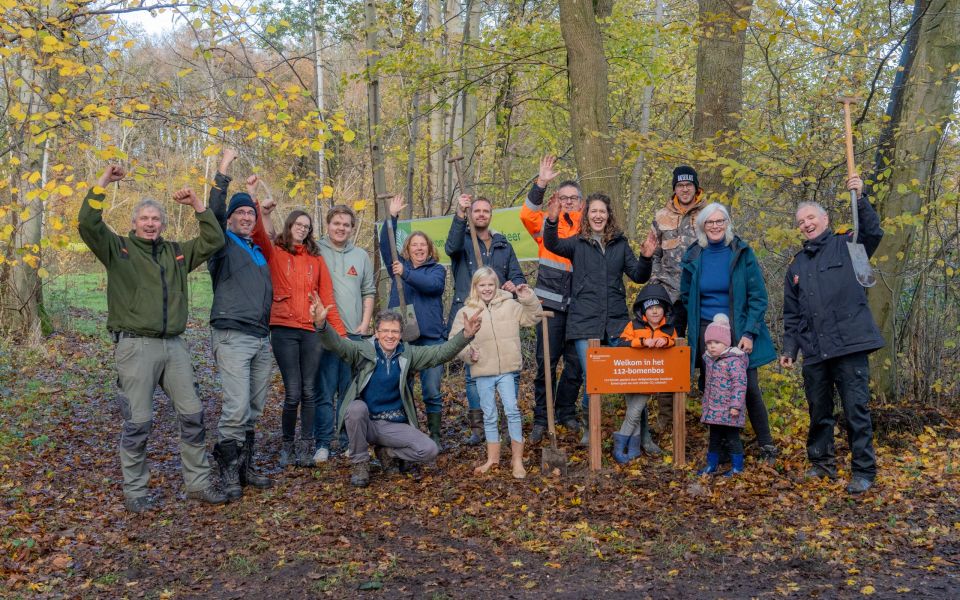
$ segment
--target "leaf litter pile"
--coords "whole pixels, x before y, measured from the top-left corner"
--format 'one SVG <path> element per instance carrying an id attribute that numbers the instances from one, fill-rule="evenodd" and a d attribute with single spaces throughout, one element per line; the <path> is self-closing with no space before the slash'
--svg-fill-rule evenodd
<path id="1" fill-rule="evenodd" d="M 451 447 L 418 473 L 387 477 L 374 468 L 368 489 L 350 487 L 348 461 L 339 457 L 319 468 L 276 471 L 282 391 L 278 372 L 258 432 L 260 469 L 277 480 L 272 490 L 247 489 L 241 501 L 217 508 L 187 502 L 182 489 L 174 414 L 168 400 L 158 391 L 149 454 L 152 492 L 163 502 L 156 512 L 137 516 L 123 510 L 117 449 L 119 429 L 111 345 L 103 339 L 69 333 L 53 335 L 41 353 L 7 347 L 0 355 L 0 490 L 1 596 L 114 598 L 379 597 L 454 598 L 581 597 L 850 597 L 957 598 L 960 591 L 960 437 L 948 421 L 910 433 L 887 432 L 878 439 L 879 477 L 875 489 L 854 500 L 843 492 L 845 471 L 837 482 L 803 482 L 806 416 L 802 397 L 774 398 L 790 386 L 766 386 L 775 436 L 783 454 L 773 468 L 748 457 L 746 473 L 736 478 L 699 479 L 695 473 L 707 442 L 692 402 L 688 411 L 687 455 L 693 465 L 676 470 L 667 458 L 643 457 L 623 467 L 613 462 L 605 446 L 603 471 L 592 475 L 574 434 L 561 430 L 561 443 L 571 461 L 570 475 L 561 478 L 539 473 L 540 448 L 526 448 L 527 480 L 512 480 L 506 450 L 499 469 L 479 478 L 472 471 L 485 450 L 459 445 L 465 429 L 461 376 L 445 377 L 444 441 Z M 216 435 L 219 391 L 205 323 L 195 318 L 187 332 L 206 413 L 209 448 Z M 604 431 L 609 433 L 622 415 L 622 402 L 609 398 L 604 407 Z M 525 416 L 532 413 L 532 368 L 522 376 L 521 395 Z M 838 456 L 846 463 L 847 446 L 838 429 Z"/>

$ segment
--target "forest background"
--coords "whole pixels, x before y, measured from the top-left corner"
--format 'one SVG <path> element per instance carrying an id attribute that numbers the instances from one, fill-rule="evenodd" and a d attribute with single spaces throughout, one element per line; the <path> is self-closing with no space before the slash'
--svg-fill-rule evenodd
<path id="1" fill-rule="evenodd" d="M 238 174 L 257 172 L 285 211 L 300 206 L 319 216 L 335 202 L 353 206 L 362 217 L 356 243 L 373 252 L 372 223 L 383 217 L 378 195 L 401 192 L 409 199 L 408 218 L 448 215 L 459 189 L 449 158 L 463 156 L 467 191 L 486 195 L 499 208 L 521 204 L 543 154 L 558 154 L 563 176 L 579 177 L 587 192 L 602 190 L 613 196 L 628 236 L 643 238 L 654 211 L 669 199 L 670 170 L 679 163 L 696 166 L 709 198 L 729 205 L 738 233 L 758 252 L 771 298 L 766 320 L 777 339 L 781 334 L 782 275 L 800 241 L 792 219 L 797 202 L 814 199 L 829 208 L 835 227 L 850 223 L 840 97 L 854 95 L 855 159 L 883 220 L 886 236 L 873 261 L 880 281 L 868 297 L 888 343 L 873 359 L 877 429 L 911 435 L 909 446 L 923 446 L 955 430 L 960 380 L 960 312 L 955 278 L 960 251 L 960 153 L 956 126 L 960 69 L 960 11 L 957 0 L 882 1 L 654 0 L 367 1 L 191 2 L 0 0 L 0 331 L 0 388 L 9 414 L 32 415 L 30 405 L 70 406 L 77 398 L 59 398 L 64 384 L 46 385 L 40 366 L 104 352 L 103 305 L 83 306 L 84 284 L 102 292 L 101 269 L 79 241 L 75 223 L 80 201 L 106 162 L 120 163 L 131 175 L 108 193 L 104 215 L 117 231 L 126 231 L 130 206 L 144 195 L 167 201 L 171 216 L 168 239 L 195 236 L 197 223 L 168 199 L 173 190 L 187 185 L 206 195 L 223 146 L 239 148 Z M 771 412 L 804 417 L 797 375 L 770 368 L 763 373 Z M 25 423 L 10 425 L 7 457 L 42 456 L 50 438 Z M 171 21 L 171 28 L 151 37 L 126 17 L 148 11 Z M 3 542 L 37 561 L 57 554 L 24 550 L 28 537 L 9 520 Z M 84 374 L 104 381 L 112 367 L 108 360 Z M 91 316 L 97 329 L 77 326 Z M 940 448 L 951 458 L 955 441 Z"/>

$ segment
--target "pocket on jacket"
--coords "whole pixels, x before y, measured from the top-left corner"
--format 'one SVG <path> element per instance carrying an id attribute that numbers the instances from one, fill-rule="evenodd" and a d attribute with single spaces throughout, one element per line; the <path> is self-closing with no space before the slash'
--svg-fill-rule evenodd
<path id="1" fill-rule="evenodd" d="M 288 317 L 292 316 L 292 310 L 290 306 L 290 302 L 291 295 L 287 294 L 279 295 L 274 294 L 273 297 L 273 306 L 270 311 L 277 316 L 284 317 Z"/>
<path id="2" fill-rule="evenodd" d="M 861 301 L 845 310 L 833 310 L 841 341 L 846 345 L 854 345 L 869 342 L 875 340 L 875 331 L 872 316 L 865 301 Z"/>

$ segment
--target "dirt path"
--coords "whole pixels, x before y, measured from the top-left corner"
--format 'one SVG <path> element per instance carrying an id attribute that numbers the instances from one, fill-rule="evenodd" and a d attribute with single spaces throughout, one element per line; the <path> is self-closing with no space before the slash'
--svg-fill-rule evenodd
<path id="1" fill-rule="evenodd" d="M 860 500 L 847 498 L 840 484 L 808 484 L 796 480 L 803 469 L 802 439 L 785 437 L 786 452 L 777 470 L 750 462 L 743 477 L 699 482 L 692 473 L 646 457 L 625 468 L 611 465 L 595 478 L 585 472 L 586 453 L 574 450 L 570 435 L 563 442 L 575 461 L 572 474 L 563 480 L 541 477 L 535 465 L 539 450 L 529 451 L 530 477 L 519 483 L 504 469 L 481 479 L 471 474 L 481 450 L 456 446 L 415 477 L 375 474 L 370 488 L 351 488 L 347 462 L 340 458 L 318 469 L 274 473 L 278 486 L 263 492 L 249 491 L 241 501 L 221 508 L 186 504 L 181 490 L 173 414 L 167 400 L 160 395 L 150 444 L 151 488 L 164 502 L 158 512 L 139 518 L 123 511 L 116 448 L 119 427 L 112 402 L 114 373 L 109 345 L 98 339 L 57 335 L 48 354 L 6 368 L 3 435 L 0 439 L 2 484 L 3 595 L 64 597 L 253 598 L 355 597 L 359 593 L 394 598 L 486 598 L 551 596 L 556 598 L 851 597 L 957 598 L 960 593 L 960 477 L 960 443 L 947 428 L 880 446 L 881 476 L 876 490 Z M 190 334 L 210 432 L 218 418 L 215 378 L 204 333 Z M 264 417 L 261 464 L 269 471 L 279 446 L 280 385 L 278 376 Z M 446 437 L 460 439 L 460 399 L 445 414 Z M 691 412 L 689 456 L 698 457 L 704 440 Z M 617 406 L 610 406 L 606 424 L 611 427 Z M 202 322 L 193 322 L 192 332 L 205 332 Z M 524 379 L 521 396 L 528 397 L 530 382 Z"/>

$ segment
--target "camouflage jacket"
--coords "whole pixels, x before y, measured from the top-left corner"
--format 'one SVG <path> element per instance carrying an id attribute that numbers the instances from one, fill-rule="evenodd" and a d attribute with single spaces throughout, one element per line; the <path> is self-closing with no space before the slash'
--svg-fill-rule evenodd
<path id="1" fill-rule="evenodd" d="M 652 257 L 653 265 L 650 283 L 660 283 L 667 291 L 672 302 L 679 300 L 679 293 L 682 259 L 686 250 L 691 244 L 696 242 L 695 221 L 697 215 L 706 203 L 701 198 L 683 215 L 676 208 L 672 196 L 666 206 L 656 212 L 653 224 L 658 240 L 658 246 Z"/>

